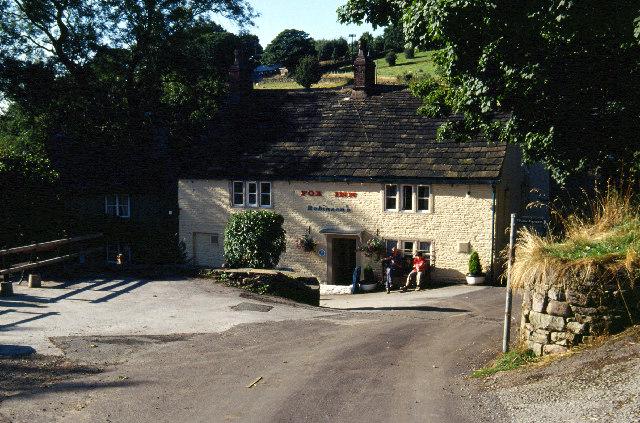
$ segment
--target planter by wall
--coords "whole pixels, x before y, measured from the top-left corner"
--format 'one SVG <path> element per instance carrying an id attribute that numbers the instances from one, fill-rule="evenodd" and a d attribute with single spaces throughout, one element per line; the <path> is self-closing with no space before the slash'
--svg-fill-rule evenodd
<path id="1" fill-rule="evenodd" d="M 466 275 L 466 281 L 468 285 L 479 285 L 484 283 L 485 281 L 485 275 L 477 276 Z"/>

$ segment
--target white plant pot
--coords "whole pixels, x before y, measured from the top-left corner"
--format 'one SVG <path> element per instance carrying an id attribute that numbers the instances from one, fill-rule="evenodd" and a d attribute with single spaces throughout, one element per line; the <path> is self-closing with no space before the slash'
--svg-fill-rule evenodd
<path id="1" fill-rule="evenodd" d="M 377 285 L 378 284 L 374 283 L 372 284 L 360 284 L 360 288 L 364 291 L 366 292 L 370 292 L 375 290 Z"/>
<path id="2" fill-rule="evenodd" d="M 475 276 L 467 275 L 466 277 L 466 281 L 468 285 L 479 285 L 484 283 L 485 281 L 485 276 L 483 275 L 479 276 Z"/>

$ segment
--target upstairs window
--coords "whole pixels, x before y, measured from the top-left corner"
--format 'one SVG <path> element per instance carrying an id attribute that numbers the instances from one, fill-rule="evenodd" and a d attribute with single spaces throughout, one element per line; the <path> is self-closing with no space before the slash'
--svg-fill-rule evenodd
<path id="1" fill-rule="evenodd" d="M 389 210 L 394 211 L 398 209 L 398 185 L 385 185 L 385 210 Z"/>
<path id="2" fill-rule="evenodd" d="M 247 205 L 250 207 L 257 207 L 258 205 L 258 186 L 257 182 L 247 182 Z"/>
<path id="3" fill-rule="evenodd" d="M 417 210 L 421 212 L 428 212 L 430 209 L 430 187 L 422 185 L 417 187 Z"/>
<path id="4" fill-rule="evenodd" d="M 232 181 L 232 203 L 234 207 L 272 207 L 272 196 L 271 182 L 263 182 L 251 181 L 247 182 L 243 181 Z"/>
<path id="5" fill-rule="evenodd" d="M 244 198 L 244 182 L 240 181 L 234 181 L 233 184 L 233 195 L 232 193 L 233 201 L 233 205 L 236 206 L 240 207 L 244 206 L 245 203 Z"/>
<path id="6" fill-rule="evenodd" d="M 105 195 L 105 212 L 107 215 L 120 217 L 123 218 L 130 218 L 130 199 L 129 195 L 124 195 L 117 194 L 113 195 Z"/>
<path id="7" fill-rule="evenodd" d="M 271 207 L 272 203 L 271 196 L 271 183 L 269 182 L 261 182 L 260 185 L 260 206 L 263 207 Z"/>
<path id="8" fill-rule="evenodd" d="M 385 185 L 384 200 L 384 211 L 416 212 L 431 212 L 431 201 L 432 203 L 430 185 L 395 185 L 389 184 Z"/>
<path id="9" fill-rule="evenodd" d="M 409 185 L 403 185 L 402 188 L 402 211 L 412 211 L 414 210 L 413 201 L 413 186 Z"/>

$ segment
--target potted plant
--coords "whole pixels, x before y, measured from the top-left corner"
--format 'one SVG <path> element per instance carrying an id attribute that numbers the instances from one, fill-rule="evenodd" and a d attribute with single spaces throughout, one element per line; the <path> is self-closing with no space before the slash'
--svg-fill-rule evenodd
<path id="1" fill-rule="evenodd" d="M 306 252 L 310 252 L 315 250 L 317 244 L 315 240 L 312 238 L 310 234 L 306 234 L 296 240 L 296 246 L 302 250 Z"/>
<path id="2" fill-rule="evenodd" d="M 371 265 L 367 265 L 364 269 L 363 274 L 363 280 L 360 285 L 360 287 L 363 291 L 367 292 L 375 290 L 377 284 L 375 280 L 373 269 Z"/>
<path id="3" fill-rule="evenodd" d="M 477 251 L 473 251 L 470 256 L 469 261 L 469 272 L 466 277 L 467 284 L 472 285 L 476 285 L 484 283 L 485 280 L 485 276 L 482 272 L 482 266 Z"/>

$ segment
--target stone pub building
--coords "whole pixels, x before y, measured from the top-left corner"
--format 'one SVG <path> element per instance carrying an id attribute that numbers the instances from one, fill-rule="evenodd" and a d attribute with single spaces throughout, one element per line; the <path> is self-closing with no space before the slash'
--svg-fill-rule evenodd
<path id="1" fill-rule="evenodd" d="M 180 177 L 178 185 L 180 239 L 186 244 L 187 253 L 198 265 L 217 267 L 223 264 L 224 229 L 230 214 L 251 209 L 267 209 L 284 215 L 288 251 L 281 257 L 280 266 L 315 276 L 323 283 L 342 284 L 350 282 L 353 267 L 369 265 L 369 259 L 357 251 L 357 246 L 375 236 L 385 239 L 388 249 L 396 245 L 406 256 L 421 251 L 430 258 L 433 280 L 462 281 L 467 271 L 469 253 L 478 250 L 484 268 L 488 270 L 507 240 L 505 233 L 510 213 L 520 210 L 526 189 L 525 172 L 517 149 L 503 144 L 435 142 L 436 130 L 443 121 L 420 116 L 416 112 L 421 103 L 402 87 L 376 85 L 374 64 L 361 49 L 355 63 L 354 89 L 300 91 L 254 90 L 247 74 L 237 62 L 231 70 L 232 93 L 218 115 L 207 138 L 191 152 L 190 166 Z M 308 233 L 318 243 L 314 252 L 306 252 L 296 248 L 294 241 Z"/>

